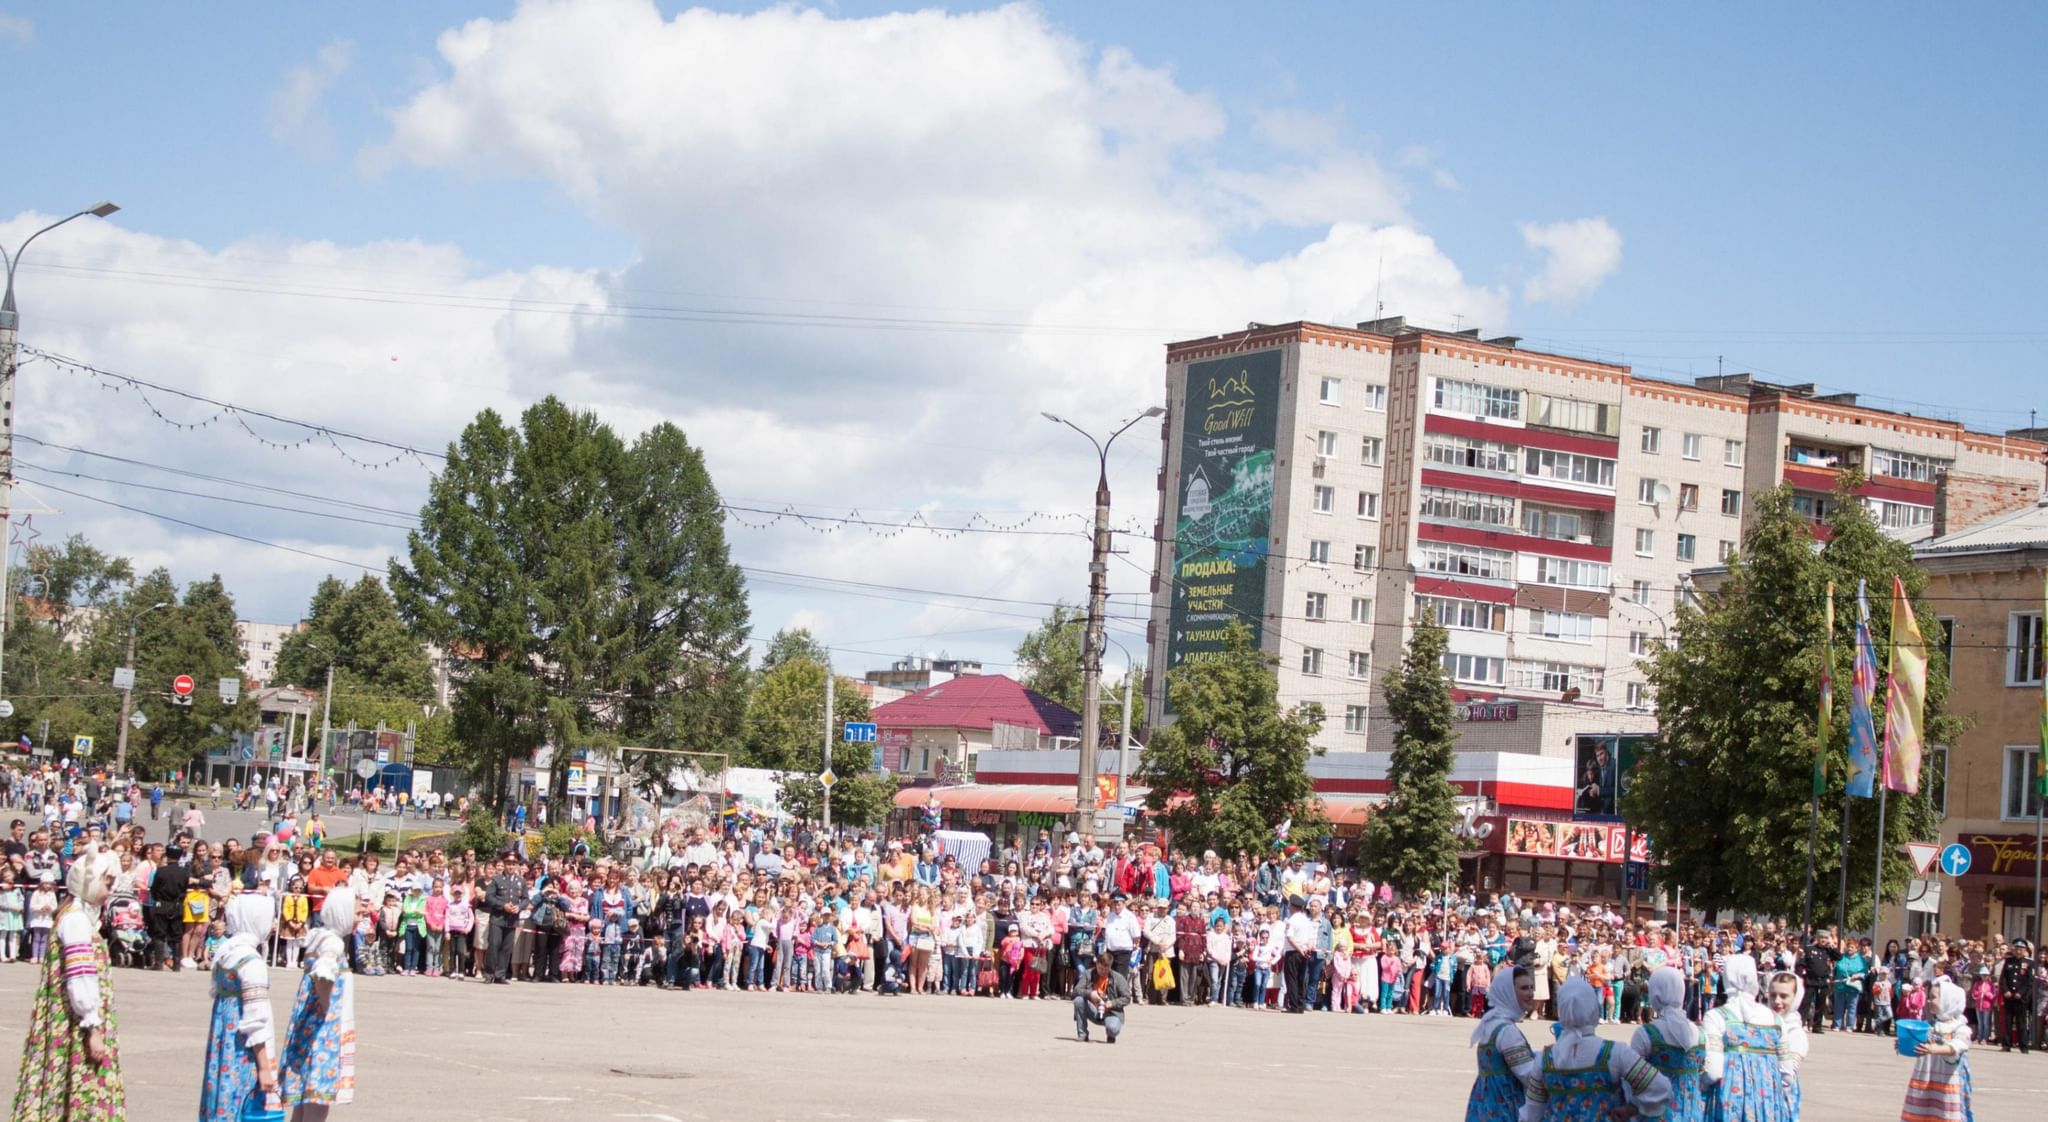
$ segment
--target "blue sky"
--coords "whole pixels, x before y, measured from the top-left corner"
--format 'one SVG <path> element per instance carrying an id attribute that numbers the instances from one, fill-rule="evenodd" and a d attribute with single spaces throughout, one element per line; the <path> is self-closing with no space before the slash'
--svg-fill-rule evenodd
<path id="1" fill-rule="evenodd" d="M 169 308 L 134 272 L 444 293 L 491 277 L 553 298 L 756 310 L 893 309 L 889 314 L 1075 322 L 1126 332 L 1101 343 L 1110 389 L 1045 374 L 1044 397 L 1013 404 L 1029 420 L 1046 403 L 1114 423 L 1157 390 L 1157 344 L 1251 319 L 1354 314 L 1370 285 L 1353 258 L 1341 300 L 1304 264 L 1284 295 L 1258 286 L 1348 221 L 1429 240 L 1416 260 L 1456 266 L 1457 281 L 1389 293 L 1389 309 L 1524 335 L 1530 344 L 1634 363 L 1641 372 L 1710 374 L 1722 355 L 1729 367 L 1860 392 L 1982 428 L 2017 427 L 2039 405 L 2047 14 L 2034 4 L 1806 10 L 1754 6 L 1042 4 L 1021 20 L 924 25 L 892 53 L 862 56 L 836 33 L 887 11 L 881 4 L 829 5 L 815 22 L 775 18 L 691 25 L 780 56 L 821 42 L 831 74 L 803 76 L 848 121 L 831 137 L 805 126 L 820 114 L 775 99 L 788 78 L 763 64 L 700 86 L 664 86 L 669 64 L 643 35 L 564 37 L 556 69 L 545 50 L 493 47 L 503 68 L 461 67 L 439 54 L 438 38 L 476 17 L 526 22 L 511 4 L 244 5 L 230 19 L 140 7 L 0 3 L 0 93 L 17 109 L 7 189 L 0 193 L 0 241 L 31 228 L 23 214 L 105 198 L 126 207 L 107 230 L 41 241 L 23 280 L 24 340 L 297 416 L 336 408 L 356 429 L 439 446 L 478 404 L 513 406 L 557 388 L 631 429 L 662 415 L 697 422 L 727 494 L 840 509 L 1075 511 L 1087 483 L 1057 438 L 953 393 L 947 379 L 965 368 L 1015 371 L 1006 383 L 1096 362 L 1085 339 L 635 323 L 554 338 L 568 317 L 481 322 L 470 312 L 412 310 L 382 338 L 381 305 L 219 292 Z M 1082 575 L 1073 544 L 948 555 L 950 538 L 913 557 L 850 543 L 842 554 L 772 531 L 734 538 L 749 561 L 803 571 L 865 572 L 864 580 L 1020 598 L 1075 597 Z M 999 659 L 1019 619 L 764 588 L 757 624 L 810 623 L 852 649 L 949 649 Z M 949 89 L 954 64 L 1045 83 L 1046 94 L 994 109 L 1009 141 L 1032 134 L 1017 164 L 975 146 L 974 110 L 923 129 L 894 126 L 930 107 L 886 101 L 930 68 L 921 102 Z M 285 618 L 318 574 L 199 546 L 189 533 L 156 526 L 141 552 L 187 571 L 228 567 L 250 615 Z M 282 472 L 325 492 L 371 495 L 400 510 L 417 505 L 421 478 L 338 479 L 335 464 L 298 460 L 281 469 L 143 428 L 103 428 L 102 443 L 149 439 L 153 460 Z M 985 227 L 1102 201 L 1106 231 L 1161 216 L 1160 228 L 1101 247 L 1069 230 L 1045 262 L 989 268 Z M 1619 258 L 1540 300 L 1528 286 L 1549 260 L 1523 240 L 1522 225 L 1601 219 L 1619 238 Z M 378 541 L 336 536 L 331 525 L 244 521 L 245 514 L 194 503 L 182 515 L 269 531 L 375 562 Z M 22 431 L 37 434 L 35 409 L 57 410 L 75 439 L 106 421 L 78 388 L 29 395 Z M 715 121 L 670 124 L 730 93 L 752 126 L 791 138 L 786 160 Z M 647 89 L 678 100 L 650 112 L 643 98 L 570 88 L 648 65 Z M 1119 456 L 1132 519 L 1150 521 L 1149 448 Z M 974 223 L 927 226 L 885 204 L 930 189 L 924 209 L 959 206 Z M 764 443 L 864 448 L 850 463 L 761 452 Z M 559 138 L 560 152 L 519 131 L 547 127 L 615 133 L 608 145 Z M 1076 127 L 1102 150 L 1070 168 L 1050 138 Z M 92 535 L 144 534 L 143 524 L 65 513 Z M 475 391 L 404 401 L 407 378 Z M 735 417 L 763 426 L 749 446 L 718 444 Z M 440 250 L 394 262 L 370 247 L 399 242 Z M 1162 96 L 1105 62 L 1124 51 Z M 916 469 L 881 454 L 913 432 Z M 423 91 L 454 91 L 453 110 L 428 106 Z M 307 247 L 331 244 L 341 256 L 307 265 Z M 1304 168 L 1284 189 L 1258 177 Z M 38 272 L 36 262 L 116 270 Z M 1073 75 L 1056 65 L 1062 49 L 1084 60 Z"/>

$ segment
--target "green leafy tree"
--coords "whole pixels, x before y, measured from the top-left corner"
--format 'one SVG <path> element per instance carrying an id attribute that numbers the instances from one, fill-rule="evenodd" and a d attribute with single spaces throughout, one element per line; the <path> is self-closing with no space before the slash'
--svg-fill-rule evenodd
<path id="1" fill-rule="evenodd" d="M 202 759 L 207 749 L 226 745 L 232 734 L 252 730 L 258 715 L 253 699 L 244 691 L 233 706 L 222 703 L 216 686 L 219 679 L 241 677 L 236 605 L 218 575 L 189 584 L 180 598 L 168 571 L 159 568 L 142 578 L 128 599 L 137 634 L 134 705 L 149 717 L 144 729 L 129 734 L 127 752 L 130 767 L 139 774 L 162 774 L 185 768 Z M 110 678 L 118 643 L 125 643 L 126 627 L 118 627 L 119 634 L 95 635 L 95 663 L 104 659 L 106 677 Z M 190 675 L 198 683 L 189 705 L 172 704 L 172 680 L 180 674 Z M 172 606 L 147 611 L 154 603 Z"/>
<path id="2" fill-rule="evenodd" d="M 1083 688 L 1082 650 L 1087 615 L 1083 609 L 1060 601 L 1055 604 L 1044 621 L 1024 638 L 1016 648 L 1015 657 L 1022 674 L 1021 684 L 1075 712 L 1082 708 Z"/>
<path id="3" fill-rule="evenodd" d="M 759 672 L 765 674 L 794 658 L 804 658 L 820 665 L 829 667 L 831 663 L 829 653 L 807 628 L 780 629 L 771 637 L 760 659 Z"/>
<path id="4" fill-rule="evenodd" d="M 350 585 L 330 576 L 314 592 L 303 627 L 283 640 L 276 659 L 275 681 L 315 690 L 325 689 L 329 664 L 333 664 L 333 696 L 320 712 L 335 729 L 416 728 L 415 760 L 438 763 L 453 724 L 438 708 L 431 717 L 426 710 L 432 696 L 432 670 L 423 646 L 401 619 L 395 600 L 377 577 L 366 574 Z M 330 754 L 330 766 L 339 766 L 338 758 Z"/>
<path id="5" fill-rule="evenodd" d="M 1186 850 L 1261 851 L 1274 841 L 1276 826 L 1291 822 L 1290 838 L 1314 838 L 1327 826 L 1307 770 L 1308 759 L 1323 752 L 1310 742 L 1324 720 L 1321 705 L 1306 702 L 1283 711 L 1279 704 L 1275 660 L 1252 645 L 1250 628 L 1232 623 L 1223 649 L 1215 659 L 1185 664 L 1169 672 L 1167 686 L 1175 715 L 1173 724 L 1153 732 L 1136 778 L 1149 786 L 1148 808 Z"/>
<path id="6" fill-rule="evenodd" d="M 1852 800 L 1848 845 L 1841 838 L 1858 580 L 1867 584 L 1878 678 L 1873 705 L 1875 724 L 1883 729 L 1892 576 L 1901 577 L 1925 637 L 1938 635 L 1936 617 L 1918 598 L 1927 583 L 1906 545 L 1884 535 L 1853 491 L 1861 479 L 1845 477 L 1827 522 L 1827 543 L 1816 550 L 1813 523 L 1795 508 L 1789 487 L 1756 496 L 1742 546 L 1724 581 L 1697 604 L 1679 603 L 1672 643 L 1646 663 L 1658 710 L 1661 741 L 1635 768 L 1621 808 L 1631 823 L 1650 837 L 1662 882 L 1680 884 L 1701 906 L 1794 916 L 1803 910 L 1827 587 L 1834 581 L 1836 610 L 1833 676 L 1838 685 L 1826 757 L 1827 773 L 1815 859 L 1817 919 L 1836 912 L 1839 871 L 1848 866 L 1850 925 L 1868 922 L 1877 839 L 1875 801 Z M 1911 872 L 1897 852 L 1905 840 L 1935 836 L 1931 777 L 1923 777 L 1921 795 L 1889 794 L 1884 845 L 1886 895 L 1897 901 Z M 1953 742 L 1966 723 L 1945 711 L 1949 670 L 1937 651 L 1930 667 L 1925 729 L 1929 743 Z"/>
<path id="7" fill-rule="evenodd" d="M 28 734 L 37 746 L 69 745 L 75 736 L 89 736 L 111 748 L 119 698 L 109 682 L 113 662 L 104 645 L 109 634 L 125 634 L 124 597 L 135 580 L 129 560 L 104 553 L 76 534 L 57 546 L 33 544 L 24 549 L 24 562 L 10 570 L 12 605 L 6 637 L 4 679 L 0 679 L 0 694 L 15 703 L 15 716 L 0 721 L 0 730 L 11 743 Z"/>
<path id="8" fill-rule="evenodd" d="M 834 825 L 879 826 L 893 809 L 898 780 L 894 776 L 863 771 L 858 774 L 841 774 L 831 793 L 831 812 Z M 822 785 L 816 775 L 802 772 L 786 772 L 778 776 L 779 800 L 784 810 L 801 819 L 814 821 L 822 819 L 824 802 Z"/>
<path id="9" fill-rule="evenodd" d="M 762 676 L 749 698 L 740 765 L 783 771 L 818 772 L 823 764 L 825 666 L 801 655 L 784 662 Z M 871 707 L 853 682 L 842 677 L 835 684 L 832 735 L 835 746 L 835 763 L 852 758 L 839 756 L 839 739 L 844 723 L 867 721 Z M 864 754 L 857 765 L 839 769 L 855 772 L 865 770 L 867 761 Z M 848 752 L 866 750 L 849 747 Z"/>
<path id="10" fill-rule="evenodd" d="M 743 578 L 727 554 L 721 506 L 700 455 L 673 425 L 658 425 L 628 447 L 594 417 L 549 398 L 527 409 L 516 430 L 488 409 L 467 427 L 432 484 L 405 562 L 394 561 L 390 577 L 400 614 L 419 635 L 460 654 L 467 668 L 456 690 L 451 732 L 465 764 L 488 778 L 496 801 L 507 759 L 527 754 L 537 744 L 602 751 L 623 743 L 694 751 L 720 749 L 737 733 L 744 712 L 746 608 Z M 554 751 L 549 798 L 558 805 L 565 795 L 569 750 Z M 629 764 L 665 776 L 668 765 L 639 756 Z"/>
<path id="11" fill-rule="evenodd" d="M 1444 878 L 1457 874 L 1456 791 L 1449 779 L 1456 745 L 1451 694 L 1441 660 L 1448 647 L 1448 631 L 1430 620 L 1418 618 L 1400 666 L 1388 671 L 1382 681 L 1383 696 L 1396 730 L 1389 766 L 1389 798 L 1369 818 L 1362 845 L 1363 867 L 1369 876 L 1409 894 L 1442 887 Z"/>

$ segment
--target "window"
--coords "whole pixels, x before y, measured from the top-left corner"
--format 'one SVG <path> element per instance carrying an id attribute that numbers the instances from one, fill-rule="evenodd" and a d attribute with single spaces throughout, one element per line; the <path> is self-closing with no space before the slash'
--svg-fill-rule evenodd
<path id="1" fill-rule="evenodd" d="M 1327 618 L 1327 594 L 1322 592 L 1306 592 L 1304 616 L 1307 620 L 1323 620 Z"/>
<path id="2" fill-rule="evenodd" d="M 1323 652 L 1321 648 L 1305 647 L 1302 652 L 1301 665 L 1301 672 L 1306 675 L 1315 676 L 1320 676 L 1322 672 L 1322 658 Z"/>
<path id="3" fill-rule="evenodd" d="M 1737 552 L 1737 542 L 1723 539 L 1718 542 L 1717 555 L 1719 562 L 1725 564 L 1732 560 Z"/>
<path id="4" fill-rule="evenodd" d="M 1380 496 L 1377 492 L 1361 491 L 1357 495 L 1356 511 L 1359 518 L 1376 520 L 1379 516 Z"/>
<path id="5" fill-rule="evenodd" d="M 1543 449 L 1529 448 L 1525 450 L 1524 474 L 1529 477 L 1584 484 L 1609 489 L 1614 487 L 1614 460 Z"/>
<path id="6" fill-rule="evenodd" d="M 1506 475 L 1517 474 L 1519 460 L 1516 447 L 1502 443 L 1434 432 L 1425 437 L 1424 458 L 1434 465 Z"/>
<path id="7" fill-rule="evenodd" d="M 1593 638 L 1593 617 L 1587 614 L 1530 609 L 1529 614 L 1529 632 L 1531 636 L 1576 643 L 1591 643 Z"/>
<path id="8" fill-rule="evenodd" d="M 1505 605 L 1488 602 L 1418 594 L 1416 598 L 1416 613 L 1419 618 L 1426 619 L 1450 629 L 1504 632 L 1508 629 L 1508 611 Z"/>
<path id="9" fill-rule="evenodd" d="M 1802 516 L 1814 522 L 1824 522 L 1829 518 L 1835 506 L 1835 502 L 1832 497 L 1805 492 L 1795 492 L 1792 502 L 1793 509 Z"/>
<path id="10" fill-rule="evenodd" d="M 1364 410 L 1376 412 L 1384 412 L 1386 408 L 1387 385 L 1378 383 L 1367 383 L 1362 388 Z"/>
<path id="11" fill-rule="evenodd" d="M 1951 668 L 1952 676 L 1955 631 L 1957 625 L 1954 617 L 1937 617 L 1937 633 L 1934 643 L 1944 656 L 1944 663 Z"/>
<path id="12" fill-rule="evenodd" d="M 1443 668 L 1458 682 L 1487 685 L 1501 685 L 1505 679 L 1505 660 L 1501 658 L 1445 652 L 1442 659 Z"/>
<path id="13" fill-rule="evenodd" d="M 1866 499 L 1866 506 L 1883 528 L 1895 530 L 1908 529 L 1932 524 L 1934 513 L 1932 506 L 1873 499 Z"/>
<path id="14" fill-rule="evenodd" d="M 1640 447 L 1642 452 L 1649 454 L 1659 454 L 1661 447 L 1661 429 L 1656 427 L 1644 426 L 1641 431 Z"/>
<path id="15" fill-rule="evenodd" d="M 1332 513 L 1334 505 L 1334 487 L 1318 485 L 1313 488 L 1313 508 L 1315 512 L 1325 514 Z"/>
<path id="16" fill-rule="evenodd" d="M 1375 567 L 1376 561 L 1376 546 L 1360 544 L 1354 547 L 1353 567 L 1355 571 L 1369 571 Z"/>
<path id="17" fill-rule="evenodd" d="M 1695 535 L 1682 533 L 1677 535 L 1677 559 L 1681 561 L 1695 561 L 1696 555 L 1697 539 Z"/>
<path id="18" fill-rule="evenodd" d="M 268 652 L 273 650 L 273 642 L 267 640 L 260 643 L 260 650 Z"/>
<path id="19" fill-rule="evenodd" d="M 1355 624 L 1369 624 L 1373 622 L 1372 601 L 1370 597 L 1352 597 L 1350 603 L 1350 621 Z"/>
<path id="20" fill-rule="evenodd" d="M 1420 548 L 1424 569 L 1435 572 L 1469 576 L 1495 580 L 1513 580 L 1513 556 L 1511 552 L 1478 547 L 1425 541 Z"/>
<path id="21" fill-rule="evenodd" d="M 2032 819 L 2042 812 L 2036 768 L 2036 762 L 2039 752 L 2038 746 L 2006 746 L 2005 751 L 2005 763 L 2001 804 L 2003 819 Z"/>
<path id="22" fill-rule="evenodd" d="M 1342 397 L 1342 380 L 1337 378 L 1325 377 L 1320 380 L 1319 400 L 1322 404 L 1331 405 L 1340 405 Z"/>
<path id="23" fill-rule="evenodd" d="M 1659 501 L 1657 497 L 1658 489 L 1660 485 L 1657 479 L 1650 477 L 1639 478 L 1638 495 L 1638 504 L 1643 505 L 1656 505 Z"/>
<path id="24" fill-rule="evenodd" d="M 1686 433 L 1682 435 L 1681 454 L 1683 459 L 1696 461 L 1702 458 L 1703 437 L 1699 434 L 1693 433 Z"/>
<path id="25" fill-rule="evenodd" d="M 1539 583 L 1605 590 L 1609 587 L 1611 576 L 1610 566 L 1603 563 L 1539 556 L 1537 560 L 1536 579 Z"/>
<path id="26" fill-rule="evenodd" d="M 1650 602 L 1651 590 L 1651 585 L 1649 581 L 1639 579 L 1632 582 L 1631 593 L 1631 598 L 1634 603 L 1647 606 Z"/>
<path id="27" fill-rule="evenodd" d="M 1311 540 L 1309 544 L 1309 552 L 1308 559 L 1310 564 L 1321 566 L 1328 566 L 1330 556 L 1330 542 L 1326 540 Z"/>
<path id="28" fill-rule="evenodd" d="M 1317 447 L 1318 455 L 1325 457 L 1335 457 L 1337 450 L 1338 434 L 1328 430 L 1320 430 L 1317 436 Z"/>
<path id="29" fill-rule="evenodd" d="M 2039 684 L 2042 680 L 2044 664 L 2043 627 L 2043 613 L 2012 613 L 2009 618 L 2007 642 L 2007 685 Z"/>
<path id="30" fill-rule="evenodd" d="M 1595 698 L 1601 694 L 1603 686 L 1602 672 L 1599 667 L 1546 661 L 1531 663 L 1517 664 L 1511 676 L 1512 688 L 1562 694 L 1566 691 L 1576 689 L 1583 698 Z"/>
<path id="31" fill-rule="evenodd" d="M 1734 467 L 1739 467 L 1743 465 L 1743 457 L 1744 445 L 1742 440 L 1724 440 L 1724 455 L 1723 462 L 1725 466 Z"/>
<path id="32" fill-rule="evenodd" d="M 1633 709 L 1649 708 L 1649 691 L 1646 683 L 1638 682 L 1629 682 L 1626 686 L 1626 706 Z"/>
<path id="33" fill-rule="evenodd" d="M 1344 719 L 1344 731 L 1348 734 L 1364 734 L 1367 730 L 1367 707 L 1363 705 L 1346 705 Z"/>
<path id="34" fill-rule="evenodd" d="M 1618 405 L 1533 393 L 1527 395 L 1529 424 L 1603 435 L 1610 438 L 1618 438 L 1620 417 Z"/>
<path id="35" fill-rule="evenodd" d="M 1678 505 L 1680 511 L 1694 511 L 1698 510 L 1700 497 L 1699 488 L 1696 484 L 1681 484 L 1678 493 Z"/>
<path id="36" fill-rule="evenodd" d="M 1728 489 L 1722 489 L 1721 496 L 1720 509 L 1723 516 L 1737 517 L 1741 516 L 1743 495 L 1740 490 Z"/>
<path id="37" fill-rule="evenodd" d="M 1645 631 L 1631 631 L 1629 637 L 1629 652 L 1632 657 L 1646 657 L 1649 652 L 1649 637 Z"/>
<path id="38" fill-rule="evenodd" d="M 1456 522 L 1501 529 L 1512 529 L 1515 525 L 1515 502 L 1512 498 L 1426 485 L 1420 489 L 1418 516 L 1427 520 Z"/>
<path id="39" fill-rule="evenodd" d="M 1872 456 L 1873 475 L 1927 482 L 1933 482 L 1943 473 L 1953 466 L 1953 460 L 1884 449 L 1873 449 Z"/>
<path id="40" fill-rule="evenodd" d="M 1635 553 L 1639 556 L 1654 556 L 1654 531 L 1646 528 L 1640 528 L 1635 531 Z"/>
<path id="41" fill-rule="evenodd" d="M 1521 529 L 1527 535 L 1555 540 L 1592 543 L 1594 527 L 1589 516 L 1575 510 L 1538 506 L 1525 503 L 1522 510 Z"/>
<path id="42" fill-rule="evenodd" d="M 1949 749 L 1945 746 L 1929 745 L 1924 766 L 1926 770 L 1926 792 L 1938 818 L 1945 818 L 1947 814 L 1946 789 L 1948 778 Z"/>
<path id="43" fill-rule="evenodd" d="M 1443 411 L 1510 420 L 1519 420 L 1521 416 L 1521 394 L 1519 390 L 1440 378 L 1435 381 L 1434 406 Z"/>
<path id="44" fill-rule="evenodd" d="M 1365 466 L 1380 466 L 1383 462 L 1383 439 L 1376 436 L 1366 436 L 1362 438 L 1360 463 Z"/>
<path id="45" fill-rule="evenodd" d="M 1357 651 L 1349 651 L 1347 657 L 1347 677 L 1356 680 L 1363 680 L 1369 676 L 1370 662 L 1369 652 Z"/>

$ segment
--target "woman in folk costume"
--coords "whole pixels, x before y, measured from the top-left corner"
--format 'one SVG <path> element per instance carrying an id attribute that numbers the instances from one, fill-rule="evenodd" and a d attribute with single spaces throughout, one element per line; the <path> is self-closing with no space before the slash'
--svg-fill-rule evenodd
<path id="1" fill-rule="evenodd" d="M 1648 999 L 1655 1019 L 1634 1032 L 1630 1045 L 1671 1082 L 1671 1104 L 1666 1117 L 1673 1122 L 1704 1122 L 1705 1110 L 1703 1087 L 1704 1050 L 1698 1028 L 1685 1017 L 1684 1007 L 1686 984 L 1682 971 L 1666 965 L 1653 971 L 1648 980 Z"/>
<path id="2" fill-rule="evenodd" d="M 1973 1038 L 1965 1013 L 1966 993 L 1945 975 L 1933 980 L 1929 1004 L 1933 1010 L 1927 1039 L 1919 1045 L 1901 1116 L 1902 1122 L 1972 1122 L 1971 1077 L 1965 1054 Z"/>
<path id="3" fill-rule="evenodd" d="M 1765 994 L 1766 1004 L 1779 1019 L 1782 1043 L 1781 1070 L 1781 1092 L 1787 1103 L 1787 1122 L 1795 1122 L 1799 1118 L 1803 1102 L 1800 1068 L 1808 1052 L 1808 1035 L 1800 1012 L 1804 1005 L 1805 987 L 1799 975 L 1792 971 L 1779 971 L 1771 975 Z"/>
<path id="4" fill-rule="evenodd" d="M 226 938 L 215 954 L 212 965 L 213 1004 L 201 1090 L 199 1122 L 237 1122 L 255 1099 L 254 1110 L 282 1111 L 277 1095 L 277 1069 L 268 970 L 261 947 L 274 921 L 272 898 L 255 893 L 232 896 L 225 907 Z"/>
<path id="5" fill-rule="evenodd" d="M 1518 1024 L 1533 1005 L 1534 979 L 1529 968 L 1503 968 L 1494 976 L 1487 992 L 1488 1007 L 1470 1038 L 1478 1053 L 1478 1074 L 1471 1089 L 1465 1122 L 1515 1122 L 1526 1099 L 1525 1084 L 1537 1077 L 1537 1059 Z"/>
<path id="6" fill-rule="evenodd" d="M 75 859 L 66 876 L 67 900 L 56 912 L 41 985 L 36 992 L 11 1116 L 12 1122 L 116 1122 L 127 1117 L 116 1043 L 107 945 L 99 936 L 99 911 L 120 868 L 116 854 L 93 845 Z"/>
<path id="7" fill-rule="evenodd" d="M 354 891 L 340 887 L 328 893 L 320 912 L 320 925 L 308 934 L 303 955 L 306 966 L 282 1049 L 280 1088 L 284 1101 L 294 1107 L 294 1122 L 322 1122 L 332 1105 L 352 1102 L 354 1082 L 355 1034 L 353 992 L 344 933 L 354 930 L 358 909 Z"/>
<path id="8" fill-rule="evenodd" d="M 1706 1115 L 1708 1122 L 1789 1122 L 1788 1104 L 1781 1091 L 1782 1067 L 1786 1054 L 1778 1017 L 1758 1001 L 1758 976 L 1755 960 L 1747 954 L 1730 954 L 1723 961 L 1721 971 L 1726 1003 L 1708 1011 L 1702 1020 L 1701 1032 L 1704 1049 L 1704 1074 L 1707 1082 Z"/>
<path id="9" fill-rule="evenodd" d="M 1519 1114 L 1520 1122 L 1603 1122 L 1634 1117 L 1661 1119 L 1670 1101 L 1671 1083 L 1629 1045 L 1603 1040 L 1596 1034 L 1602 1006 L 1601 997 L 1583 975 L 1574 974 L 1558 988 L 1559 1034 L 1556 1042 L 1545 1048 L 1537 1077 L 1528 1085 L 1528 1097 Z"/>

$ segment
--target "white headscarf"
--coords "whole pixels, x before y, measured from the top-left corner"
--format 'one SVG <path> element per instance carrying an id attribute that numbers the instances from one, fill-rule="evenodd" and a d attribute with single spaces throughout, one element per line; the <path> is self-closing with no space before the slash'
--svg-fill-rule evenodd
<path id="1" fill-rule="evenodd" d="M 1505 965 L 1494 973 L 1487 992 L 1488 1007 L 1471 1036 L 1471 1044 L 1476 1045 L 1484 1043 L 1500 1025 L 1518 1023 L 1524 1015 L 1516 985 L 1516 977 L 1523 969 Z"/>
<path id="2" fill-rule="evenodd" d="M 345 886 L 339 886 L 329 890 L 323 901 L 319 915 L 320 927 L 344 936 L 355 928 L 357 917 L 357 898 L 353 889 Z"/>
<path id="3" fill-rule="evenodd" d="M 1936 978 L 1933 983 L 1932 1004 L 1935 1022 L 1944 1024 L 1956 1022 L 1962 1018 L 1966 1003 L 1966 992 L 1943 974 Z"/>
<path id="4" fill-rule="evenodd" d="M 1599 995 L 1583 975 L 1573 974 L 1559 987 L 1556 1000 L 1560 1027 L 1559 1042 L 1565 1043 L 1577 1038 L 1592 1038 L 1596 1034 L 1601 1005 Z"/>
<path id="5" fill-rule="evenodd" d="M 66 891 L 81 905 L 96 912 L 110 893 L 109 878 L 118 873 L 120 864 L 115 854 L 98 845 L 91 845 L 76 858 L 66 874 Z"/>
<path id="6" fill-rule="evenodd" d="M 1722 968 L 1724 987 L 1729 994 L 1742 996 L 1754 1000 L 1759 992 L 1758 968 L 1755 959 L 1747 954 L 1732 954 L 1725 957 Z"/>
<path id="7" fill-rule="evenodd" d="M 232 897 L 226 905 L 224 917 L 227 933 L 230 938 L 246 937 L 252 942 L 260 942 L 269 935 L 275 920 L 275 911 L 271 898 L 258 894 L 246 893 Z"/>
<path id="8" fill-rule="evenodd" d="M 1689 1048 L 1699 1041 L 1698 1028 L 1687 1018 L 1684 1008 L 1686 986 L 1685 975 L 1675 967 L 1658 967 L 1648 979 L 1648 1002 L 1656 1014 L 1653 1022 L 1663 1042 L 1681 1048 Z"/>

